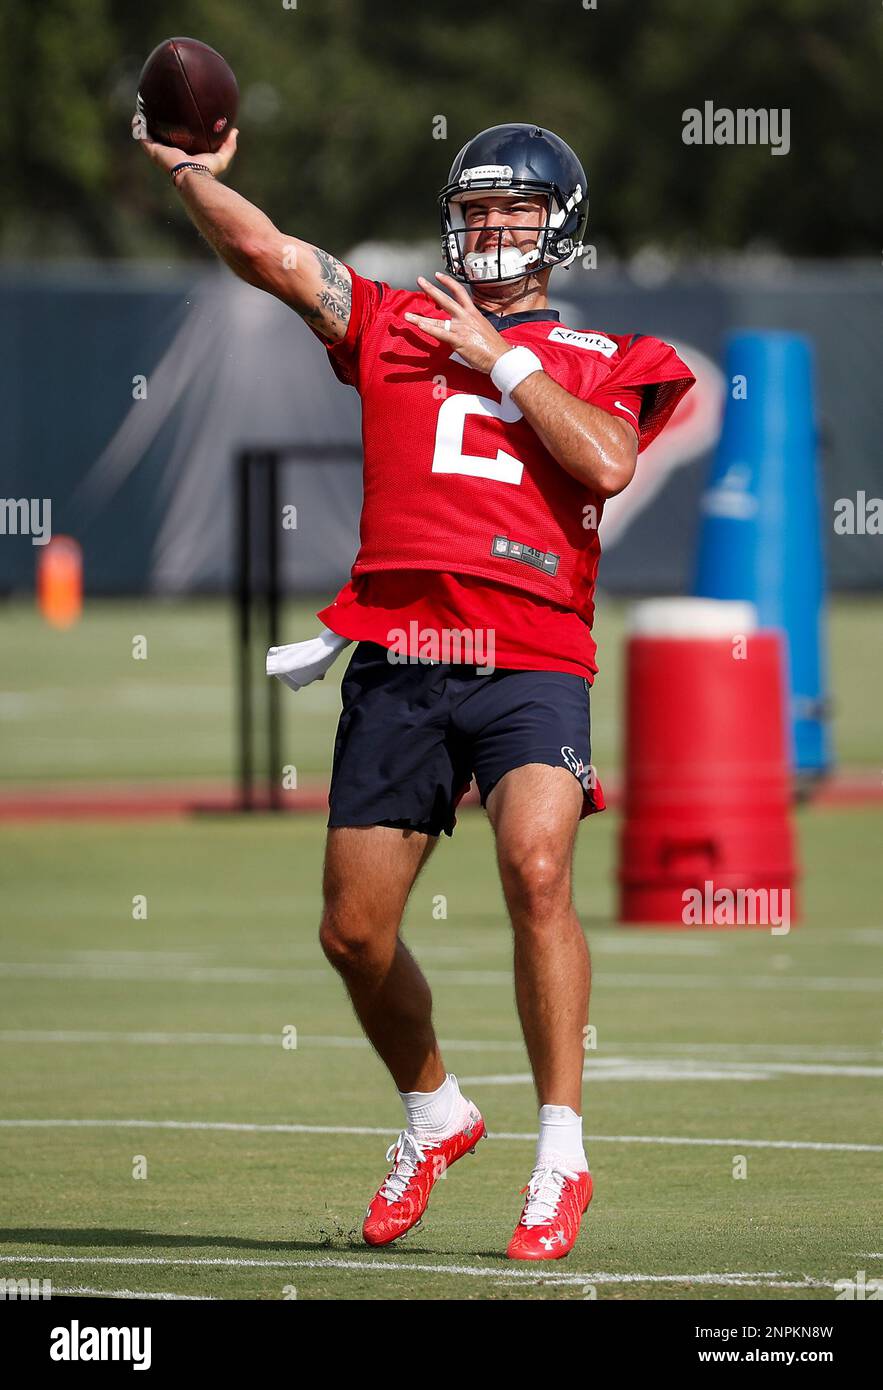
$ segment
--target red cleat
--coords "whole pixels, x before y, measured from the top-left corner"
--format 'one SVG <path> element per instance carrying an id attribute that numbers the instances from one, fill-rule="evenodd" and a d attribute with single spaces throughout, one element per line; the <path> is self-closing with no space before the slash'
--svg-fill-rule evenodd
<path id="1" fill-rule="evenodd" d="M 468 1152 L 474 1153 L 478 1142 L 485 1134 L 484 1122 L 477 1108 L 470 1103 L 464 1125 L 457 1133 L 445 1139 L 429 1139 L 407 1129 L 402 1131 L 385 1156 L 393 1165 L 386 1179 L 368 1207 L 363 1225 L 363 1237 L 367 1244 L 374 1246 L 386 1245 L 402 1236 L 419 1222 L 426 1208 L 433 1185 L 455 1161 Z"/>
<path id="2" fill-rule="evenodd" d="M 512 1259 L 533 1260 L 559 1259 L 568 1254 L 574 1245 L 579 1232 L 581 1219 L 592 1198 L 593 1186 L 591 1174 L 586 1171 L 580 1172 L 550 1163 L 536 1168 L 527 1187 L 520 1191 L 528 1194 L 521 1217 L 507 1248 L 507 1256 Z"/>

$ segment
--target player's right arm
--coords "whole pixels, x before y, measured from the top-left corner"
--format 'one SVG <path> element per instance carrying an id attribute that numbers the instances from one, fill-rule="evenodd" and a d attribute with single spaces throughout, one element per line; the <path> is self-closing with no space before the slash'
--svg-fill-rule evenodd
<path id="1" fill-rule="evenodd" d="M 147 155 L 165 171 L 188 159 L 207 166 L 214 178 L 192 171 L 182 171 L 174 182 L 190 218 L 212 248 L 240 279 L 281 299 L 304 318 L 319 335 L 331 344 L 343 338 L 349 322 L 352 296 L 351 276 L 347 268 L 330 254 L 302 240 L 283 234 L 259 208 L 217 180 L 234 156 L 238 131 L 233 130 L 216 154 L 187 155 L 179 150 L 142 139 Z"/>

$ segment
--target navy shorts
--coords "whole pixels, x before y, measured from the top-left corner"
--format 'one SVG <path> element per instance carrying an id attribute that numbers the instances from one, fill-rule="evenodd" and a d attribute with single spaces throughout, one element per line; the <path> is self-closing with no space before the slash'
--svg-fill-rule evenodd
<path id="1" fill-rule="evenodd" d="M 584 787 L 582 818 L 604 808 L 603 795 L 591 769 L 589 683 L 584 677 L 560 672 L 500 669 L 482 675 L 476 666 L 458 663 L 390 662 L 387 647 L 371 642 L 359 642 L 349 662 L 341 684 L 342 708 L 335 741 L 329 803 L 329 827 L 382 825 L 414 829 L 433 836 L 453 834 L 456 808 L 475 775 L 482 806 L 499 779 L 509 770 L 532 762 L 568 768 Z"/>

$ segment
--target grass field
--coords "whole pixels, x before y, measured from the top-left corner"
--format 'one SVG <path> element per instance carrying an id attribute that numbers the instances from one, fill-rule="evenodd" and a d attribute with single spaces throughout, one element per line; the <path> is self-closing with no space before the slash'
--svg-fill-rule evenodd
<path id="1" fill-rule="evenodd" d="M 1 780 L 40 783 L 72 779 L 149 779 L 230 777 L 234 750 L 234 632 L 231 605 L 221 602 L 94 601 L 88 602 L 81 625 L 67 633 L 49 630 L 29 603 L 17 602 L 0 607 L 0 640 L 4 656 L 0 695 L 0 737 L 3 747 Z M 883 686 L 883 599 L 841 599 L 832 603 L 830 633 L 834 742 L 839 766 L 880 766 L 881 725 L 879 692 Z M 345 652 L 324 680 L 282 701 L 286 756 L 304 776 L 327 776 L 339 704 L 339 682 L 348 658 Z M 602 597 L 595 629 L 601 670 L 592 691 L 593 758 L 602 776 L 619 765 L 622 650 L 626 605 Z M 318 631 L 317 601 L 290 605 L 285 615 L 283 641 L 298 641 Z M 133 638 L 147 638 L 147 659 L 133 660 Z M 255 671 L 258 686 L 267 678 Z"/>
<path id="2" fill-rule="evenodd" d="M 576 895 L 596 967 L 592 1012 L 599 1045 L 587 1054 L 584 1118 L 596 1192 L 578 1244 L 567 1260 L 536 1270 L 502 1258 L 532 1166 L 536 1108 L 511 990 L 511 946 L 486 818 L 467 812 L 430 861 L 409 905 L 405 934 L 431 980 L 446 1063 L 484 1112 L 492 1137 L 437 1186 L 422 1227 L 386 1251 L 369 1252 L 358 1239 L 364 1207 L 386 1171 L 384 1152 L 401 1124 L 397 1097 L 317 945 L 324 815 L 127 822 L 40 822 L 4 827 L 0 872 L 0 1032 L 4 1103 L 0 1125 L 0 1277 L 51 1277 L 55 1289 L 268 1299 L 587 1299 L 834 1299 L 837 1280 L 883 1277 L 880 969 L 883 887 L 879 810 L 874 806 L 799 812 L 805 919 L 785 937 L 759 931 L 663 931 L 616 927 L 614 889 L 617 818 L 612 812 L 586 822 L 578 839 Z M 232 732 L 230 621 L 221 605 L 93 604 L 76 633 L 48 634 L 22 604 L 0 613 L 6 675 L 0 709 L 7 780 L 229 776 Z M 879 767 L 880 603 L 835 604 L 832 637 L 838 751 L 843 766 Z M 288 755 L 305 771 L 327 776 L 342 662 L 328 680 L 286 703 Z M 622 609 L 609 605 L 601 621 L 602 671 L 593 705 L 596 764 L 616 763 Z M 286 638 L 309 635 L 308 608 L 288 613 Z M 148 636 L 148 661 L 131 660 L 132 636 Z M 434 895 L 447 895 L 447 921 L 432 917 Z M 146 896 L 147 918 L 132 915 L 135 895 Z M 284 1029 L 297 1029 L 297 1048 L 283 1047 Z M 742 1154 L 748 1176 L 732 1176 Z"/>
<path id="3" fill-rule="evenodd" d="M 0 971 L 4 1085 L 0 1274 L 53 1279 L 55 1287 L 277 1299 L 294 1287 L 299 1298 L 585 1298 L 593 1285 L 599 1298 L 834 1298 L 834 1281 L 882 1272 L 880 1256 L 880 901 L 882 884 L 876 818 L 864 809 L 801 813 L 809 911 L 805 923 L 780 938 L 763 931 L 679 932 L 616 929 L 610 914 L 615 818 L 598 817 L 580 838 L 577 897 L 597 968 L 592 1012 L 599 1047 L 586 1055 L 585 1125 L 597 1192 L 577 1246 L 567 1261 L 536 1271 L 502 1258 L 532 1164 L 535 1105 L 512 998 L 509 941 L 485 817 L 468 813 L 429 863 L 409 907 L 406 935 L 430 976 L 447 1064 L 485 1113 L 492 1137 L 437 1186 L 422 1228 L 386 1252 L 370 1253 L 357 1237 L 365 1204 L 385 1172 L 384 1151 L 400 1124 L 397 1097 L 378 1060 L 361 1039 L 345 998 L 316 943 L 323 819 L 40 825 L 6 832 L 2 866 L 4 921 Z M 432 897 L 447 894 L 448 921 L 432 920 Z M 132 920 L 133 895 L 147 897 L 147 920 Z M 297 1028 L 297 1049 L 281 1045 L 286 1026 Z M 739 1154 L 747 1156 L 747 1178 L 731 1176 Z M 138 1154 L 147 1161 L 147 1178 L 132 1177 Z"/>

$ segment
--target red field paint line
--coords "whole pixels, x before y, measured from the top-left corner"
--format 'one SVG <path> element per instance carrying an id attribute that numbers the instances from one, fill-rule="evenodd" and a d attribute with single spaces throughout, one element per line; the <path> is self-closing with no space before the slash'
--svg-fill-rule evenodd
<path id="1" fill-rule="evenodd" d="M 230 815 L 241 811 L 238 789 L 227 782 L 212 782 L 71 783 L 45 786 L 11 785 L 0 788 L 0 822 L 95 819 L 151 819 L 200 815 Z M 284 812 L 328 812 L 328 783 L 322 778 L 286 792 L 283 807 Z M 471 807 L 480 805 L 474 788 L 460 804 Z M 266 799 L 255 796 L 255 805 L 258 810 L 269 809 Z"/>
<path id="2" fill-rule="evenodd" d="M 883 800 L 883 777 L 877 769 L 872 770 L 859 770 L 838 774 L 823 782 L 810 799 L 810 804 L 814 806 L 852 806 L 879 803 Z"/>
<path id="3" fill-rule="evenodd" d="M 184 816 L 201 813 L 214 814 L 231 814 L 239 809 L 239 790 L 229 783 L 213 780 L 180 782 L 88 782 L 41 786 L 20 785 L 0 789 L 0 820 L 85 819 L 133 819 Z M 319 781 L 286 793 L 286 804 L 292 810 L 307 811 L 328 810 L 327 783 Z"/>
<path id="4" fill-rule="evenodd" d="M 0 821 L 11 822 L 53 819 L 149 819 L 206 814 L 233 814 L 239 810 L 238 788 L 226 782 L 214 780 L 177 782 L 87 782 L 46 785 L 10 784 L 0 788 Z M 883 803 L 883 780 L 876 771 L 840 773 L 822 785 L 808 803 L 813 807 L 840 808 Z M 325 779 L 306 781 L 299 789 L 285 792 L 285 812 L 328 812 L 328 785 Z M 606 803 L 615 810 L 621 806 L 621 789 L 615 778 L 604 777 Z M 474 785 L 460 803 L 460 809 L 472 810 L 480 805 Z"/>

